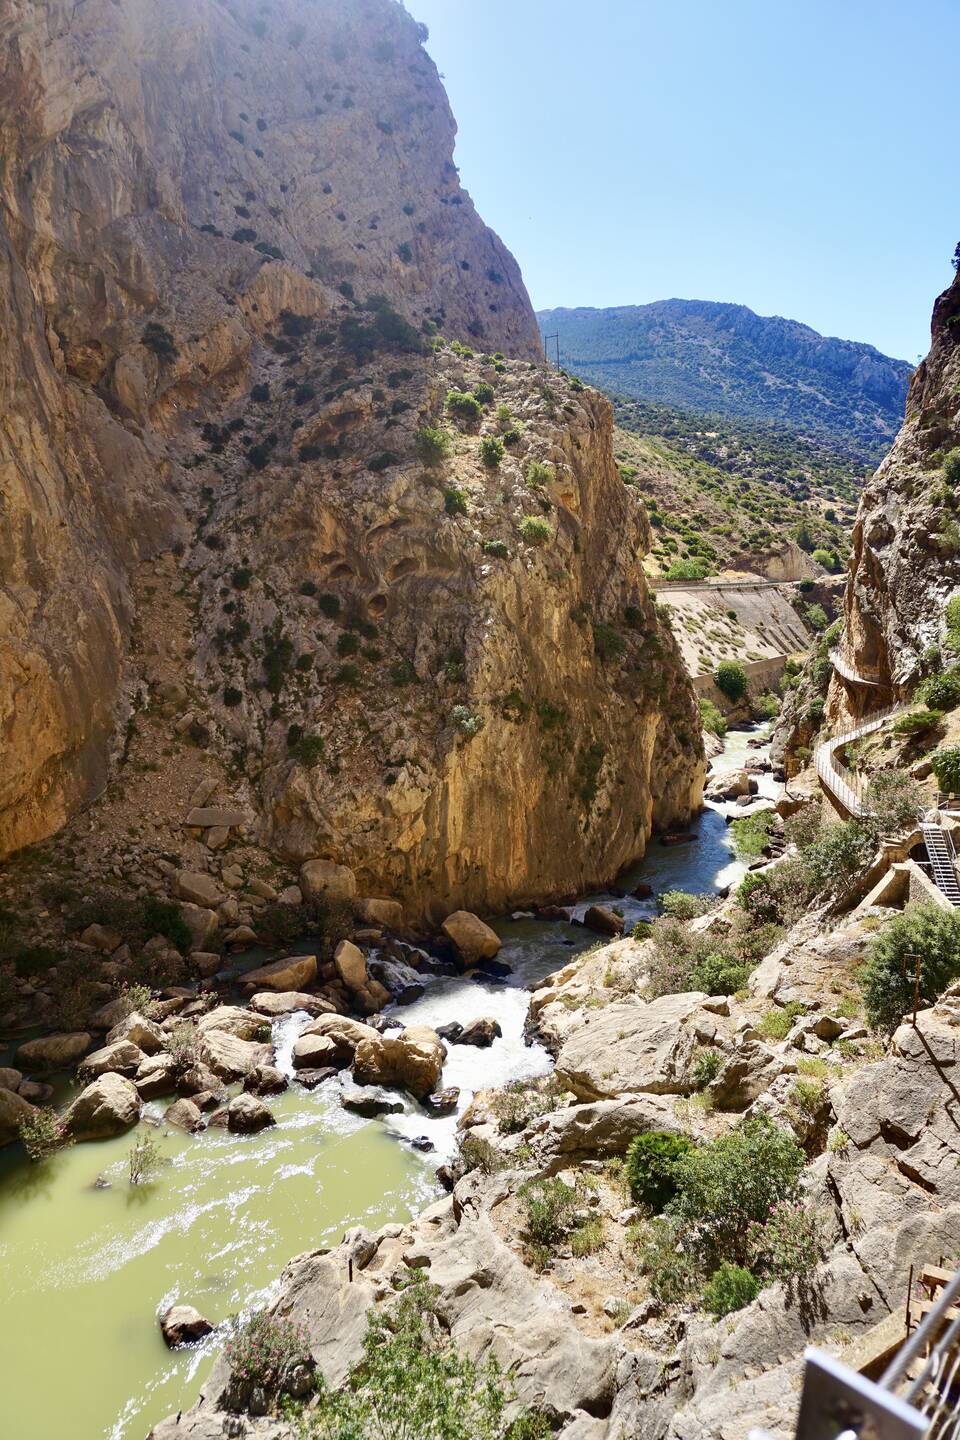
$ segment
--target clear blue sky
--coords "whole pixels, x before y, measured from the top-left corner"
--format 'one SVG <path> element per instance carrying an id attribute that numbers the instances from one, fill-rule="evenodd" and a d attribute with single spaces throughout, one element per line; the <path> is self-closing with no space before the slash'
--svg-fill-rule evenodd
<path id="1" fill-rule="evenodd" d="M 459 127 L 456 161 L 481 214 L 518 257 L 535 307 L 630 304 L 675 297 L 743 302 L 759 312 L 796 318 L 827 334 L 866 341 L 911 363 L 928 348 L 931 303 L 952 277 L 949 260 L 960 237 L 960 187 L 956 185 L 957 59 L 960 54 L 960 0 L 566 0 L 406 0 L 408 10 L 431 29 L 427 48 L 442 72 Z"/>

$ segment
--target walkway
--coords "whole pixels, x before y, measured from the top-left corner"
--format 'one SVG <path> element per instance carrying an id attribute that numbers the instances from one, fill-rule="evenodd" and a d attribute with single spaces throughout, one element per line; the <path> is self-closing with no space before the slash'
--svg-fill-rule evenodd
<path id="1" fill-rule="evenodd" d="M 868 788 L 862 778 L 837 759 L 835 751 L 881 728 L 890 718 L 911 708 L 909 704 L 900 703 L 874 712 L 833 735 L 814 750 L 814 761 L 819 780 L 844 810 L 854 818 L 862 818 L 872 813 L 868 800 Z"/>
<path id="2" fill-rule="evenodd" d="M 835 670 L 847 682 L 878 688 L 882 686 L 882 682 L 868 677 L 854 669 L 845 658 L 841 652 L 832 649 L 829 653 L 829 658 Z"/>

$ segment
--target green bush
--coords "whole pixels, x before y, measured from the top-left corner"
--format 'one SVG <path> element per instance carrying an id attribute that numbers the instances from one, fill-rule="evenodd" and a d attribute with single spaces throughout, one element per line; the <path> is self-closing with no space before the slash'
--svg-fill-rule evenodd
<path id="1" fill-rule="evenodd" d="M 694 581 L 704 579 L 710 572 L 710 566 L 708 562 L 702 559 L 677 559 L 671 563 L 665 574 L 666 580 L 685 580 Z"/>
<path id="2" fill-rule="evenodd" d="M 484 554 L 491 555 L 501 558 L 507 558 L 509 554 L 509 549 L 506 543 L 500 540 L 485 540 L 482 544 L 482 550 Z"/>
<path id="3" fill-rule="evenodd" d="M 472 711 L 465 705 L 460 704 L 454 706 L 451 712 L 451 720 L 455 727 L 467 738 L 473 738 L 484 728 L 485 722 L 484 717 L 478 713 Z"/>
<path id="4" fill-rule="evenodd" d="M 889 922 L 873 943 L 869 958 L 858 977 L 863 995 L 867 1020 L 871 1026 L 892 1031 L 912 1007 L 917 955 L 920 962 L 919 1000 L 922 1006 L 931 1005 L 960 974 L 960 912 L 944 910 L 933 904 L 911 905 Z"/>
<path id="5" fill-rule="evenodd" d="M 747 686 L 747 678 L 743 666 L 736 662 L 727 660 L 719 663 L 713 677 L 718 688 L 734 705 L 746 694 Z"/>
<path id="6" fill-rule="evenodd" d="M 178 351 L 172 335 L 162 324 L 151 320 L 145 325 L 141 338 L 144 345 L 149 349 L 163 362 L 169 362 L 177 357 Z"/>
<path id="7" fill-rule="evenodd" d="M 798 1016 L 804 1013 L 802 1005 L 798 1002 L 790 1002 L 782 1007 L 773 1006 L 766 1011 L 757 1024 L 758 1033 L 766 1040 L 782 1040 L 789 1034 Z"/>
<path id="8" fill-rule="evenodd" d="M 869 792 L 870 807 L 873 811 L 872 826 L 878 839 L 883 835 L 899 835 L 913 829 L 927 808 L 926 796 L 917 783 L 903 771 L 891 769 L 878 772 L 871 781 Z"/>
<path id="9" fill-rule="evenodd" d="M 837 556 L 832 552 L 823 548 L 817 548 L 812 553 L 812 559 L 823 568 L 830 573 L 834 573 L 838 567 L 838 563 Z"/>
<path id="10" fill-rule="evenodd" d="M 480 404 L 485 406 L 492 404 L 495 397 L 494 387 L 487 382 L 481 381 L 475 385 L 472 392 L 475 398 Z"/>
<path id="11" fill-rule="evenodd" d="M 554 470 L 552 466 L 544 462 L 532 458 L 525 467 L 524 475 L 526 484 L 530 487 L 546 486 L 554 481 Z"/>
<path id="12" fill-rule="evenodd" d="M 479 450 L 481 462 L 488 469 L 494 470 L 498 468 L 504 455 L 504 442 L 499 436 L 484 436 L 480 441 Z"/>
<path id="13" fill-rule="evenodd" d="M 525 1229 L 532 1243 L 550 1248 L 558 1244 L 565 1236 L 572 1224 L 572 1218 L 578 1206 L 578 1195 L 576 1189 L 557 1178 L 544 1178 L 529 1182 L 522 1186 L 518 1193 L 525 1206 Z"/>
<path id="14" fill-rule="evenodd" d="M 335 619 L 340 613 L 341 607 L 341 603 L 338 597 L 329 593 L 323 593 L 317 597 L 317 603 L 320 613 L 329 619 Z"/>
<path id="15" fill-rule="evenodd" d="M 444 493 L 444 509 L 448 515 L 466 515 L 468 511 L 468 499 L 465 491 L 457 487 L 448 487 Z"/>
<path id="16" fill-rule="evenodd" d="M 595 653 L 601 661 L 606 662 L 614 660 L 624 653 L 626 646 L 626 642 L 615 627 L 605 622 L 595 622 L 592 626 L 592 633 Z"/>
<path id="17" fill-rule="evenodd" d="M 943 478 L 948 485 L 953 486 L 960 484 L 960 447 L 955 447 L 948 452 L 943 462 L 942 469 Z"/>
<path id="18" fill-rule="evenodd" d="M 944 746 L 937 749 L 931 757 L 932 768 L 940 790 L 949 794 L 960 794 L 960 746 Z"/>
<path id="19" fill-rule="evenodd" d="M 19 1122 L 18 1130 L 20 1138 L 30 1160 L 35 1163 L 39 1163 L 60 1149 L 72 1143 L 65 1126 L 55 1110 L 49 1107 L 39 1107 L 29 1116 Z"/>
<path id="20" fill-rule="evenodd" d="M 742 1120 L 734 1129 L 678 1158 L 673 1167 L 671 1178 L 677 1191 L 667 1210 L 689 1233 L 692 1246 L 707 1260 L 739 1262 L 746 1258 L 748 1226 L 754 1221 L 765 1221 L 773 1206 L 794 1196 L 806 1157 L 791 1134 L 763 1115 Z"/>
<path id="21" fill-rule="evenodd" d="M 703 1297 L 704 1307 L 717 1319 L 741 1309 L 752 1302 L 760 1292 L 761 1282 L 748 1270 L 743 1267 L 723 1262 L 713 1273 L 704 1290 Z"/>
<path id="22" fill-rule="evenodd" d="M 450 436 L 439 427 L 421 426 L 417 432 L 415 443 L 416 453 L 423 464 L 429 467 L 438 467 L 450 453 L 451 445 Z"/>
<path id="23" fill-rule="evenodd" d="M 817 836 L 801 853 L 801 862 L 809 889 L 816 895 L 837 894 L 867 867 L 875 852 L 875 836 L 855 820 L 822 826 Z"/>
<path id="24" fill-rule="evenodd" d="M 744 861 L 755 859 L 761 855 L 769 842 L 773 819 L 771 812 L 764 812 L 732 821 L 729 827 L 737 857 Z"/>
<path id="25" fill-rule="evenodd" d="M 696 1262 L 689 1252 L 680 1245 L 677 1227 L 666 1218 L 653 1218 L 642 1225 L 630 1228 L 629 1238 L 636 1251 L 638 1267 L 647 1280 L 651 1296 L 662 1304 L 675 1304 L 694 1297 L 698 1288 L 698 1276 Z"/>
<path id="26" fill-rule="evenodd" d="M 696 1091 L 703 1091 L 718 1075 L 723 1065 L 723 1059 L 720 1051 L 714 1048 L 703 1048 L 696 1053 L 691 1064 L 689 1075 L 691 1084 Z"/>
<path id="27" fill-rule="evenodd" d="M 825 1255 L 823 1224 L 818 1214 L 797 1201 L 785 1200 L 774 1206 L 763 1223 L 753 1222 L 748 1230 L 748 1249 L 752 1263 L 764 1276 L 786 1282 L 807 1276 Z"/>
<path id="28" fill-rule="evenodd" d="M 960 667 L 953 667 L 939 674 L 930 676 L 919 685 L 912 698 L 915 703 L 945 712 L 955 709 L 960 702 Z"/>
<path id="29" fill-rule="evenodd" d="M 262 1391 L 269 1402 L 275 1401 L 296 1366 L 305 1365 L 313 1369 L 306 1331 L 294 1321 L 260 1310 L 245 1318 L 233 1316 L 224 1349 L 234 1392 L 247 1399 L 254 1386 Z"/>
<path id="30" fill-rule="evenodd" d="M 653 1213 L 660 1213 L 677 1193 L 674 1172 L 677 1163 L 694 1147 L 688 1138 L 658 1131 L 651 1131 L 636 1136 L 631 1142 L 626 1154 L 625 1174 L 633 1199 Z"/>
<path id="31" fill-rule="evenodd" d="M 446 396 L 445 407 L 448 413 L 463 421 L 473 423 L 479 422 L 481 415 L 481 406 L 474 394 L 451 389 Z"/>
<path id="32" fill-rule="evenodd" d="M 894 723 L 893 730 L 896 735 L 909 736 L 922 734 L 934 728 L 942 720 L 943 711 L 922 707 L 901 716 Z"/>
<path id="33" fill-rule="evenodd" d="M 542 517 L 530 516 L 525 516 L 520 522 L 519 528 L 521 536 L 529 544 L 540 547 L 546 545 L 552 537 L 552 529 L 549 521 Z"/>
<path id="34" fill-rule="evenodd" d="M 539 1116 L 548 1113 L 556 1107 L 562 1088 L 552 1077 L 545 1081 L 522 1079 L 516 1080 L 493 1092 L 490 1108 L 502 1133 L 511 1134 L 522 1132 Z"/>
<path id="35" fill-rule="evenodd" d="M 692 988 L 703 991 L 710 995 L 731 995 L 741 989 L 749 976 L 751 965 L 721 948 L 712 950 L 698 958 L 691 969 L 689 981 Z"/>
<path id="36" fill-rule="evenodd" d="M 680 921 L 688 921 L 708 913 L 716 904 L 716 896 L 704 894 L 696 894 L 681 890 L 669 890 L 659 893 L 658 903 L 662 913 Z"/>
<path id="37" fill-rule="evenodd" d="M 809 627 L 818 634 L 824 632 L 829 624 L 829 619 L 823 606 L 816 603 L 806 606 L 804 613 L 804 618 Z"/>
<path id="38" fill-rule="evenodd" d="M 699 701 L 702 728 L 706 731 L 713 734 L 722 739 L 727 734 L 727 724 L 725 719 L 714 703 L 705 697 L 701 697 Z"/>

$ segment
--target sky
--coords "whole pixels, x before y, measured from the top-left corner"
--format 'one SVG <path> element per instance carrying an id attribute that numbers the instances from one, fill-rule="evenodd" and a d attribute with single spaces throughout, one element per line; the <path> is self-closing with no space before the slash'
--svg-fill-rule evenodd
<path id="1" fill-rule="evenodd" d="M 516 255 L 535 307 L 638 304 L 674 297 L 729 301 L 803 322 L 826 334 L 872 343 L 887 354 L 914 362 L 928 349 L 932 301 L 952 278 L 950 259 L 960 235 L 960 187 L 956 183 L 956 58 L 960 51 L 960 0 L 550 0 L 406 0 L 408 11 L 430 28 L 427 48 L 442 74 L 459 128 L 455 160 L 479 211 Z"/>

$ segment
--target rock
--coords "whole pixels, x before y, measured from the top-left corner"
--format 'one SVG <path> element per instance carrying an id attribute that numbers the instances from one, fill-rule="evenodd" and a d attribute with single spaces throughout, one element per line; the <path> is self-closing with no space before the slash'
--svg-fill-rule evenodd
<path id="1" fill-rule="evenodd" d="M 192 950 L 202 950 L 208 945 L 219 926 L 219 918 L 214 910 L 191 903 L 185 902 L 180 905 L 180 913 L 190 933 Z"/>
<path id="2" fill-rule="evenodd" d="M 338 975 L 348 989 L 355 991 L 366 987 L 368 978 L 365 957 L 358 947 L 348 940 L 343 940 L 337 945 L 334 955 L 334 964 Z"/>
<path id="3" fill-rule="evenodd" d="M 145 1059 L 144 1052 L 130 1040 L 119 1040 L 109 1044 L 86 1057 L 79 1068 L 79 1075 L 86 1077 L 94 1077 L 108 1073 L 115 1073 L 128 1076 L 135 1075 L 141 1063 Z"/>
<path id="4" fill-rule="evenodd" d="M 480 1017 L 469 1023 L 462 1030 L 456 1042 L 462 1045 L 470 1045 L 480 1048 L 485 1048 L 491 1046 L 494 1040 L 502 1035 L 501 1025 L 495 1019 L 488 1017 Z"/>
<path id="5" fill-rule="evenodd" d="M 205 840 L 207 848 L 215 851 L 221 849 L 228 843 L 230 834 L 229 830 L 224 827 L 214 827 L 206 831 Z"/>
<path id="6" fill-rule="evenodd" d="M 306 861 L 301 867 L 299 874 L 300 888 L 306 901 L 353 902 L 356 896 L 356 877 L 350 868 L 325 860 L 316 859 Z"/>
<path id="7" fill-rule="evenodd" d="M 353 1063 L 353 1076 L 356 1084 L 394 1086 L 404 1089 L 420 1100 L 439 1088 L 444 1056 L 443 1047 L 435 1032 L 426 1027 L 410 1027 L 397 1035 L 375 1035 L 373 1039 L 363 1041 L 357 1046 Z"/>
<path id="8" fill-rule="evenodd" d="M 333 1067 L 323 1067 L 319 1068 L 305 1068 L 297 1071 L 296 1080 L 301 1086 L 309 1090 L 313 1090 L 326 1081 L 330 1079 L 338 1073 L 337 1069 Z"/>
<path id="9" fill-rule="evenodd" d="M 239 808 L 215 807 L 195 807 L 190 809 L 183 823 L 189 827 L 202 829 L 221 828 L 228 830 L 250 824 L 251 818 L 247 812 Z"/>
<path id="10" fill-rule="evenodd" d="M 141 1098 L 146 1100 L 170 1094 L 177 1088 L 177 1066 L 172 1056 L 164 1053 L 145 1058 L 141 1063 L 134 1077 L 134 1082 Z"/>
<path id="11" fill-rule="evenodd" d="M 378 958 L 369 962 L 367 967 L 369 972 L 386 990 L 390 999 L 399 1004 L 408 1004 L 422 997 L 426 987 L 418 972 L 408 965 L 391 959 Z"/>
<path id="12" fill-rule="evenodd" d="M 292 907 L 297 907 L 303 904 L 303 895 L 299 886 L 295 885 L 291 885 L 283 888 L 279 893 L 278 897 L 278 903 Z"/>
<path id="13" fill-rule="evenodd" d="M 464 1031 L 464 1026 L 460 1023 L 456 1021 L 451 1021 L 436 1028 L 437 1035 L 443 1040 L 453 1044 L 457 1043 Z"/>
<path id="14" fill-rule="evenodd" d="M 245 983 L 279 992 L 285 992 L 301 990 L 315 982 L 317 975 L 317 958 L 312 955 L 297 955 L 278 960 L 248 972 L 243 977 Z"/>
<path id="15" fill-rule="evenodd" d="M 359 901 L 356 908 L 357 917 L 366 924 L 378 926 L 394 930 L 402 928 L 404 921 L 403 905 L 394 900 L 378 898 L 367 898 Z"/>
<path id="16" fill-rule="evenodd" d="M 570 922 L 572 912 L 568 908 L 557 905 L 546 905 L 537 908 L 534 913 L 537 920 L 541 922 L 550 922 L 555 921 Z"/>
<path id="17" fill-rule="evenodd" d="M 16 1092 L 4 1086 L 0 1086 L 0 1146 L 11 1143 L 19 1138 L 19 1128 L 21 1123 L 32 1118 L 36 1112 L 34 1106 Z"/>
<path id="18" fill-rule="evenodd" d="M 740 797 L 756 794 L 758 790 L 758 781 L 744 769 L 722 772 L 709 780 L 704 790 L 704 798 L 716 801 L 734 800 Z"/>
<path id="19" fill-rule="evenodd" d="M 72 1066 L 90 1049 L 91 1037 L 86 1031 L 53 1034 L 24 1042 L 18 1047 L 15 1057 L 19 1068 L 26 1071 L 63 1069 Z"/>
<path id="20" fill-rule="evenodd" d="M 340 1069 L 349 1065 L 353 1058 L 354 1048 L 332 1036 L 309 1034 L 304 1033 L 295 1041 L 292 1052 L 292 1064 L 296 1070 L 321 1068 Z"/>
<path id="21" fill-rule="evenodd" d="M 160 1325 L 163 1337 L 168 1347 L 173 1348 L 196 1342 L 213 1332 L 214 1325 L 190 1305 L 176 1304 L 167 1309 L 160 1317 Z"/>
<path id="22" fill-rule="evenodd" d="M 132 1012 L 111 1028 L 107 1035 L 107 1043 L 111 1044 L 124 1040 L 131 1042 L 147 1055 L 157 1053 L 163 1050 L 165 1043 L 165 1036 L 159 1025 L 136 1012 Z"/>
<path id="23" fill-rule="evenodd" d="M 266 1128 L 276 1125 L 276 1120 L 269 1108 L 253 1095 L 248 1093 L 243 1093 L 232 1098 L 227 1108 L 228 1120 L 228 1128 L 232 1133 L 245 1134 L 255 1134 Z"/>
<path id="24" fill-rule="evenodd" d="M 201 1035 L 198 1047 L 199 1056 L 215 1075 L 228 1082 L 239 1080 L 258 1066 L 272 1062 L 272 1047 L 268 1044 L 256 1043 L 242 1039 L 224 1029 L 211 1029 Z"/>
<path id="25" fill-rule="evenodd" d="M 224 901 L 224 893 L 211 876 L 203 872 L 179 870 L 174 877 L 174 892 L 179 899 L 203 907 L 213 909 Z"/>
<path id="26" fill-rule="evenodd" d="M 201 1111 L 195 1102 L 189 1098 L 181 1097 L 168 1107 L 164 1114 L 164 1123 L 189 1133 L 195 1133 L 203 1129 L 203 1121 Z"/>
<path id="27" fill-rule="evenodd" d="M 339 1041 L 352 1055 L 360 1041 L 372 1038 L 377 1032 L 373 1027 L 349 1016 L 337 1014 L 320 1015 L 303 1028 L 300 1036 L 317 1035 L 327 1036 Z"/>
<path id="28" fill-rule="evenodd" d="M 402 1113 L 404 1109 L 403 1101 L 387 1091 L 357 1086 L 352 1086 L 343 1090 L 340 1098 L 342 1107 L 367 1118 L 371 1118 L 384 1114 Z"/>
<path id="29" fill-rule="evenodd" d="M 278 900 L 278 894 L 274 886 L 256 876 L 251 879 L 249 886 L 249 890 L 258 897 L 269 902 Z"/>
<path id="30" fill-rule="evenodd" d="M 233 946 L 249 946 L 257 943 L 257 934 L 248 924 L 242 924 L 236 926 L 224 934 L 224 943 Z"/>
<path id="31" fill-rule="evenodd" d="M 208 978 L 216 974 L 223 966 L 223 959 L 218 953 L 199 950 L 193 950 L 190 956 L 191 962 L 199 975 L 203 978 Z"/>
<path id="32" fill-rule="evenodd" d="M 653 898 L 653 888 L 648 882 L 639 882 L 632 892 L 635 899 L 642 899 Z"/>
<path id="33" fill-rule="evenodd" d="M 22 1072 L 12 1067 L 0 1066 L 0 1088 L 4 1088 L 12 1091 L 17 1091 L 23 1079 Z"/>
<path id="34" fill-rule="evenodd" d="M 227 1005 L 220 1005 L 200 1017 L 197 1023 L 197 1031 L 201 1036 L 213 1030 L 222 1030 L 245 1040 L 264 1039 L 269 1032 L 269 1026 L 262 1016 L 239 1006 Z"/>
<path id="35" fill-rule="evenodd" d="M 98 923 L 92 923 L 85 928 L 80 936 L 81 943 L 92 947 L 104 953 L 111 953 L 120 947 L 123 938 L 116 932 Z"/>
<path id="36" fill-rule="evenodd" d="M 592 1013 L 564 1042 L 557 1057 L 557 1075 L 582 1100 L 597 1100 L 629 1093 L 686 1093 L 689 1061 L 698 1042 L 694 1030 L 685 1023 L 701 1010 L 702 992 L 668 994 L 648 1003 L 635 999 L 612 1004 Z"/>
<path id="37" fill-rule="evenodd" d="M 501 941 L 496 932 L 472 912 L 461 910 L 450 914 L 442 923 L 442 931 L 453 944 L 464 961 L 469 965 L 479 960 L 496 956 L 501 947 Z"/>
<path id="38" fill-rule="evenodd" d="M 129 1012 L 129 1002 L 125 996 L 119 996 L 94 1013 L 89 1022 L 92 1029 L 109 1031 L 127 1016 Z"/>
<path id="39" fill-rule="evenodd" d="M 322 996 L 296 991 L 278 992 L 267 991 L 254 994 L 250 999 L 251 1009 L 266 1017 L 273 1018 L 284 1016 L 301 1010 L 313 1016 L 331 1013 L 335 1013 L 335 1008 L 329 1000 Z"/>
<path id="40" fill-rule="evenodd" d="M 98 1140 L 122 1134 L 136 1124 L 140 1116 L 141 1102 L 137 1090 L 130 1080 L 113 1073 L 108 1073 L 99 1077 L 86 1087 L 70 1106 L 63 1118 L 67 1133 L 76 1141 Z"/>
<path id="41" fill-rule="evenodd" d="M 422 1102 L 426 1110 L 432 1114 L 443 1115 L 455 1111 L 459 1102 L 460 1092 L 459 1087 L 451 1086 L 426 1096 Z"/>
<path id="42" fill-rule="evenodd" d="M 288 1088 L 288 1082 L 286 1078 L 276 1067 L 268 1065 L 260 1065 L 246 1075 L 243 1081 L 243 1090 L 258 1096 L 281 1093 Z"/>
<path id="43" fill-rule="evenodd" d="M 421 1135 L 420 1136 L 412 1137 L 409 1142 L 412 1148 L 423 1153 L 429 1153 L 435 1150 L 435 1144 L 429 1136 Z"/>
<path id="44" fill-rule="evenodd" d="M 600 905 L 592 905 L 587 910 L 583 919 L 583 925 L 597 933 L 614 936 L 619 936 L 623 934 L 625 925 L 624 918 L 608 907 Z"/>

